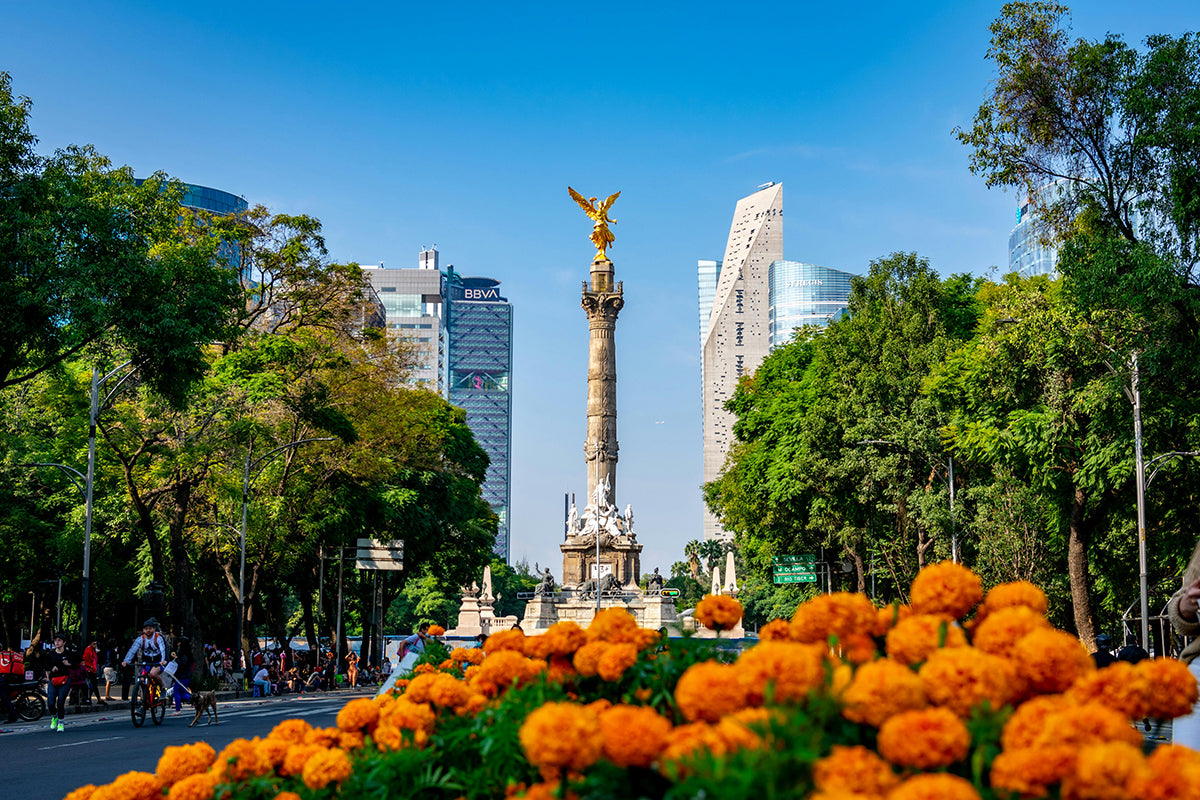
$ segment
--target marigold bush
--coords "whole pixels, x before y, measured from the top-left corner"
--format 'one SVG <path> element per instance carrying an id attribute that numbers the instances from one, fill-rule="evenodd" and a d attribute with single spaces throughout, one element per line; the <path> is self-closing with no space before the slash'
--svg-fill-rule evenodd
<path id="1" fill-rule="evenodd" d="M 631 612 L 614 604 L 585 627 L 562 621 L 543 632 L 499 631 L 480 649 L 431 645 L 411 673 L 375 699 L 355 698 L 338 711 L 336 726 L 315 728 L 299 719 L 280 721 L 265 738 L 234 740 L 219 753 L 203 743 L 165 749 L 154 773 L 126 773 L 107 785 L 80 787 L 68 800 L 333 800 L 340 797 L 420 796 L 432 800 L 475 800 L 706 797 L 796 797 L 805 800 L 1007 800 L 1026 798 L 1153 800 L 1200 797 L 1200 753 L 1166 745 L 1144 758 L 1141 735 L 1130 723 L 1146 715 L 1167 719 L 1189 712 L 1200 691 L 1185 664 L 1160 658 L 1098 670 L 1075 637 L 1052 629 L 1044 618 L 1045 594 L 1029 583 L 1004 584 L 983 595 L 977 578 L 955 564 L 935 564 L 921 571 L 912 588 L 913 610 L 897 604 L 878 609 L 860 595 L 834 592 L 803 603 L 792 617 L 764 626 L 758 643 L 745 647 L 724 639 L 672 638 L 639 628 Z M 700 615 L 717 627 L 736 623 L 726 598 L 716 597 Z"/>

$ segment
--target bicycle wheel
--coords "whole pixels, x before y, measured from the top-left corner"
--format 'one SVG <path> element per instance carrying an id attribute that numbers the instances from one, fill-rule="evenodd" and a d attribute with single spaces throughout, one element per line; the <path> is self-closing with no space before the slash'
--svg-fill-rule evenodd
<path id="1" fill-rule="evenodd" d="M 161 687 L 152 684 L 146 687 L 150 697 L 150 701 L 148 704 L 152 719 L 155 725 L 161 725 L 165 718 L 166 700 L 165 693 Z"/>
<path id="2" fill-rule="evenodd" d="M 36 721 L 46 714 L 46 700 L 35 690 L 30 689 L 22 692 L 15 701 L 14 706 L 17 713 L 24 721 Z"/>
<path id="3" fill-rule="evenodd" d="M 144 722 L 147 708 L 148 694 L 148 687 L 141 684 L 134 684 L 131 696 L 131 704 L 130 708 L 132 721 L 135 727 L 141 727 Z"/>

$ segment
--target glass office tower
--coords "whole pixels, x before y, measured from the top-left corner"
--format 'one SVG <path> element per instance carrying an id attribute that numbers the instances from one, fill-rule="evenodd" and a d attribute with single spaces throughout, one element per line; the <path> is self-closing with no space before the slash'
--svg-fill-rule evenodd
<path id="1" fill-rule="evenodd" d="M 853 275 L 842 271 L 800 262 L 782 260 L 771 263 L 769 278 L 769 311 L 770 347 L 774 349 L 790 341 L 794 329 L 806 325 L 824 325 L 841 317 L 846 311 Z"/>
<path id="2" fill-rule="evenodd" d="M 513 321 L 512 305 L 499 293 L 499 281 L 491 278 L 461 276 L 451 267 L 445 272 L 446 300 L 445 325 L 447 333 L 447 396 L 450 403 L 467 411 L 467 422 L 476 440 L 489 456 L 490 462 L 482 491 L 483 496 L 499 518 L 494 553 L 508 562 L 510 554 L 510 533 L 509 529 L 511 434 L 511 388 Z"/>

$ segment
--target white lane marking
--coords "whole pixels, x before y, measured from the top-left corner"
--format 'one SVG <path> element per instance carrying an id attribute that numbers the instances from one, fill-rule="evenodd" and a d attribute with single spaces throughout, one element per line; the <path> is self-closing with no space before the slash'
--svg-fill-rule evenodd
<path id="1" fill-rule="evenodd" d="M 100 742 L 117 740 L 127 738 L 123 736 L 110 737 L 70 742 L 62 744 L 38 748 L 39 751 L 58 749 Z"/>

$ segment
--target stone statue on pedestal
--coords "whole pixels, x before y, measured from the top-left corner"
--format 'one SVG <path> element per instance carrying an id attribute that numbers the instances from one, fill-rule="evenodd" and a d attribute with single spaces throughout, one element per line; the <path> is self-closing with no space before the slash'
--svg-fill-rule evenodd
<path id="1" fill-rule="evenodd" d="M 549 568 L 546 568 L 541 576 L 541 580 L 535 588 L 534 592 L 535 596 L 552 595 L 556 593 L 556 582 Z M 540 569 L 535 561 L 535 571 Z"/>
<path id="2" fill-rule="evenodd" d="M 661 592 L 664 585 L 663 577 L 659 574 L 659 570 L 656 566 L 653 573 L 648 578 L 647 590 L 650 592 Z"/>

